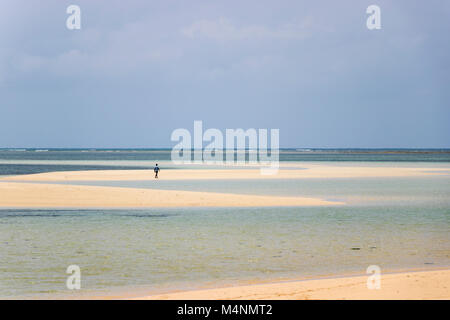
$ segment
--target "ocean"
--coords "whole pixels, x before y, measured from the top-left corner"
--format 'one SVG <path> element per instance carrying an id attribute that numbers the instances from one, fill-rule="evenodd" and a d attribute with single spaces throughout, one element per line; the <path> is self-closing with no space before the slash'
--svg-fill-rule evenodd
<path id="1" fill-rule="evenodd" d="M 262 281 L 365 273 L 368 266 L 377 265 L 385 272 L 408 269 L 426 269 L 450 266 L 450 174 L 421 177 L 305 179 L 255 181 L 249 180 L 232 180 L 202 181 L 196 180 L 168 181 L 160 180 L 157 185 L 147 181 L 78 181 L 71 184 L 205 191 L 247 194 L 320 197 L 332 201 L 346 201 L 346 206 L 314 207 L 110 209 L 0 209 L 0 297 L 46 297 L 131 291 L 154 292 L 174 289 L 203 287 Z M 131 169 L 148 169 L 158 162 L 163 170 L 177 170 L 170 162 L 170 150 L 72 150 L 2 149 L 0 153 L 0 175 L 5 176 L 55 171 Z M 305 162 L 328 163 L 343 166 L 397 166 L 434 168 L 437 173 L 450 166 L 450 150 L 289 149 L 280 151 L 280 165 L 301 168 Z M 77 265 L 81 268 L 82 289 L 73 293 L 66 288 L 66 270 L 69 265 Z M 212 167 L 196 165 L 197 170 Z"/>

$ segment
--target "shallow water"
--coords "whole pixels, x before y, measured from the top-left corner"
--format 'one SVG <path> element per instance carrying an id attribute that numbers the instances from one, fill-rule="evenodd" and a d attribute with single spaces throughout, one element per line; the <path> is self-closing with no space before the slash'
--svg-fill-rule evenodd
<path id="1" fill-rule="evenodd" d="M 94 185 L 270 195 L 307 196 L 347 202 L 344 207 L 286 208 L 189 208 L 122 210 L 14 210 L 0 209 L 0 297 L 26 297 L 68 294 L 66 267 L 75 264 L 81 268 L 82 288 L 79 293 L 125 288 L 161 288 L 223 283 L 231 283 L 242 280 L 261 280 L 355 273 L 363 274 L 369 265 L 380 265 L 382 272 L 388 270 L 450 266 L 450 174 L 440 176 L 384 178 L 270 180 L 164 181 L 117 181 L 71 182 L 71 184 Z M 53 171 L 70 166 L 70 170 L 81 170 L 90 166 L 114 168 L 134 168 L 152 164 L 145 156 L 163 157 L 157 152 L 94 152 L 69 151 L 62 153 L 55 152 L 1 151 L 0 156 L 3 172 L 23 173 Z M 371 166 L 431 167 L 438 171 L 449 166 L 447 154 L 425 154 L 416 155 L 415 161 L 423 161 L 428 157 L 434 157 L 434 162 L 375 162 L 380 157 L 393 160 L 391 155 L 373 155 Z M 327 154 L 324 159 L 340 166 L 368 165 L 368 162 L 356 162 L 359 158 L 366 159 L 371 155 L 336 155 L 346 158 L 345 162 L 332 161 L 336 154 Z M 289 160 L 280 164 L 301 168 L 300 156 L 288 154 Z M 305 157 L 320 157 L 315 153 Z M 167 161 L 167 168 L 175 169 Z"/>
<path id="2" fill-rule="evenodd" d="M 154 286 L 183 282 L 233 281 L 241 279 L 266 279 L 356 272 L 363 273 L 369 265 L 375 264 L 384 269 L 448 266 L 450 262 L 450 209 L 446 207 L 374 207 L 278 208 L 247 208 L 120 210 L 0 210 L 0 244 L 2 248 L 0 260 L 0 296 L 20 296 L 39 293 L 65 293 L 66 268 L 73 263 L 80 266 L 82 274 L 82 290 L 88 290 L 137 285 Z"/>
<path id="3" fill-rule="evenodd" d="M 293 179 L 243 180 L 163 180 L 163 172 L 161 179 L 156 179 L 140 181 L 81 181 L 59 182 L 47 182 L 45 183 L 62 184 L 119 187 L 134 188 L 195 191 L 274 196 L 296 196 L 315 197 L 333 201 L 342 201 L 349 205 L 361 206 L 372 205 L 390 205 L 394 206 L 415 204 L 420 205 L 427 204 L 431 206 L 450 206 L 450 175 L 445 174 L 437 176 L 414 177 L 378 178 L 343 178 L 321 179 Z"/>

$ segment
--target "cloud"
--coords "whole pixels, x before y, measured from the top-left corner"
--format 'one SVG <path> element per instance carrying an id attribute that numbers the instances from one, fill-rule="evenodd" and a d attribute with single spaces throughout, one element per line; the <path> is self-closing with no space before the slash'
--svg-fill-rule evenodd
<path id="1" fill-rule="evenodd" d="M 272 40 L 279 39 L 283 40 L 302 39 L 308 37 L 310 28 L 312 27 L 312 18 L 306 18 L 301 22 L 287 23 L 273 28 L 262 25 L 257 25 L 237 26 L 230 20 L 222 17 L 216 20 L 200 20 L 195 22 L 188 26 L 181 29 L 181 32 L 185 37 L 193 39 L 205 38 L 220 41 L 258 40 Z"/>
<path id="2" fill-rule="evenodd" d="M 173 44 L 162 41 L 156 32 L 151 33 L 152 25 L 144 21 L 125 24 L 113 30 L 105 29 L 86 28 L 79 32 L 67 32 L 67 38 L 59 39 L 59 43 L 55 43 L 53 52 L 47 52 L 38 48 L 30 50 L 18 47 L 0 50 L 0 82 L 9 79 L 19 79 L 23 76 L 35 76 L 38 72 L 43 75 L 60 77 L 83 76 L 87 77 L 96 76 L 100 77 L 121 76 L 130 74 L 143 73 L 146 68 L 155 68 L 168 62 L 178 59 L 182 54 L 181 50 Z"/>
<path id="3" fill-rule="evenodd" d="M 32 72 L 36 70 L 38 70 L 46 66 L 49 60 L 44 57 L 32 55 L 24 54 L 17 58 L 16 63 L 17 61 L 16 67 L 19 71 L 24 72 Z"/>

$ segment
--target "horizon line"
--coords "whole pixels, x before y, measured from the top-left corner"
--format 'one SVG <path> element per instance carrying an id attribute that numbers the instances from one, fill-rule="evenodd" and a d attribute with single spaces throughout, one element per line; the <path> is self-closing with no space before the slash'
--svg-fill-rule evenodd
<path id="1" fill-rule="evenodd" d="M 91 151 L 100 150 L 172 150 L 173 147 L 0 147 L 0 150 L 12 150 L 10 151 L 19 150 L 65 150 L 93 150 Z M 282 147 L 277 150 L 296 150 L 300 151 L 317 150 L 449 150 L 450 152 L 450 147 Z M 231 149 L 223 148 L 217 148 L 220 150 L 259 150 L 259 148 L 235 148 Z M 204 150 L 204 148 L 191 148 L 191 151 L 200 150 Z M 271 148 L 267 148 L 267 150 L 271 150 Z"/>

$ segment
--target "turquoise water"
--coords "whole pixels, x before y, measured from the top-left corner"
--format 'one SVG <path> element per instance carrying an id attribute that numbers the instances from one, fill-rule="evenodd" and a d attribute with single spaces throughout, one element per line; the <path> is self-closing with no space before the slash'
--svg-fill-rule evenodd
<path id="1" fill-rule="evenodd" d="M 405 206 L 397 207 L 370 206 L 366 207 L 291 208 L 268 208 L 111 210 L 0 210 L 0 243 L 3 251 L 0 260 L 0 294 L 5 297 L 39 294 L 67 294 L 65 269 L 72 264 L 80 266 L 82 274 L 82 292 L 113 288 L 141 286 L 156 288 L 173 284 L 197 284 L 212 282 L 231 282 L 241 280 L 260 280 L 348 273 L 363 273 L 369 265 L 377 264 L 384 270 L 448 266 L 450 261 L 450 207 Z"/>
<path id="2" fill-rule="evenodd" d="M 74 264 L 80 266 L 82 275 L 81 290 L 74 294 L 109 292 L 140 288 L 146 292 L 242 282 L 356 273 L 363 274 L 369 265 L 380 265 L 382 272 L 400 269 L 450 267 L 450 174 L 437 176 L 392 178 L 379 178 L 272 180 L 163 181 L 80 181 L 75 184 L 129 187 L 271 195 L 308 196 L 347 202 L 344 207 L 262 208 L 192 208 L 117 210 L 43 210 L 0 209 L 0 297 L 62 296 L 74 293 L 65 288 L 67 266 Z M 144 168 L 151 165 L 155 159 L 144 159 L 153 152 L 124 151 L 114 152 L 49 151 L 45 152 L 23 151 L 0 151 L 0 170 L 2 175 L 61 170 L 83 170 L 103 168 Z M 438 174 L 450 166 L 445 153 L 393 154 L 403 159 L 396 162 L 387 154 L 345 154 L 341 152 L 338 157 L 347 157 L 344 161 L 331 160 L 336 154 L 322 155 L 326 161 L 340 166 L 351 165 L 420 167 L 434 168 Z M 301 168 L 303 153 L 295 153 L 280 164 Z M 176 169 L 165 161 L 166 169 Z M 307 156 L 320 157 L 316 152 Z M 162 156 L 156 152 L 158 162 Z M 424 157 L 435 159 L 427 162 Z M 379 159 L 386 156 L 389 161 Z"/>

